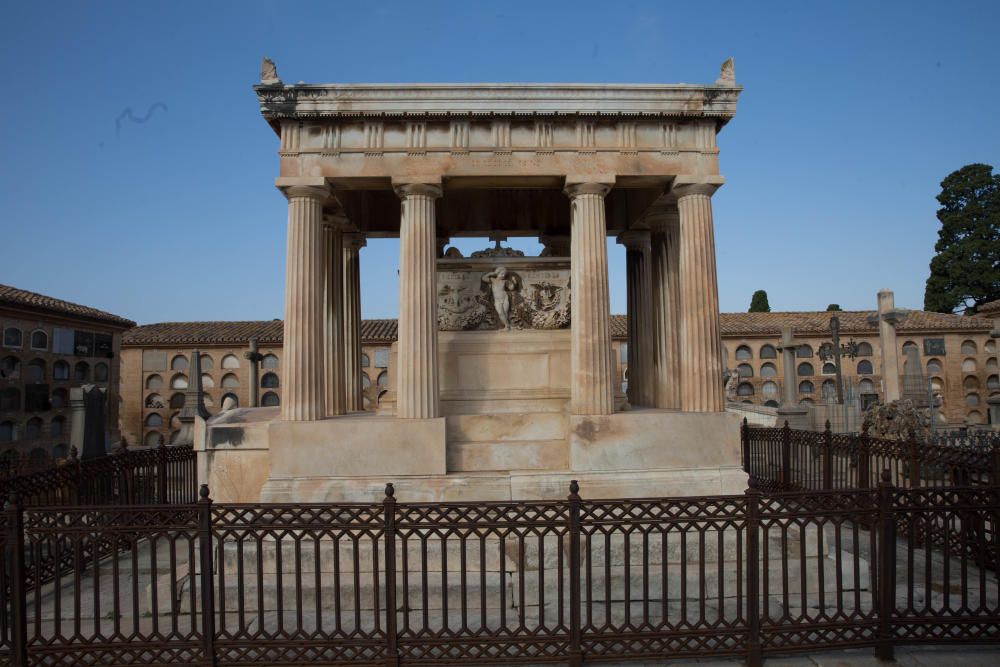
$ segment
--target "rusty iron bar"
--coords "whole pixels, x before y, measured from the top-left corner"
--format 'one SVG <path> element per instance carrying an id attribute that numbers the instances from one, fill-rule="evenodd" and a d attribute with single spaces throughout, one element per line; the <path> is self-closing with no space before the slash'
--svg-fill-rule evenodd
<path id="1" fill-rule="evenodd" d="M 10 653 L 8 658 L 10 667 L 28 667 L 27 628 L 27 598 L 25 560 L 24 555 L 25 549 L 24 508 L 17 493 L 12 491 L 4 508 L 7 527 L 7 558 L 9 571 L 10 637 Z"/>
<path id="2" fill-rule="evenodd" d="M 879 660 L 888 661 L 894 660 L 894 649 L 892 619 L 895 608 L 896 580 L 896 522 L 893 504 L 893 494 L 894 490 L 889 469 L 883 469 L 878 487 L 878 545 L 877 583 L 878 601 L 876 606 L 878 621 L 875 655 Z"/>

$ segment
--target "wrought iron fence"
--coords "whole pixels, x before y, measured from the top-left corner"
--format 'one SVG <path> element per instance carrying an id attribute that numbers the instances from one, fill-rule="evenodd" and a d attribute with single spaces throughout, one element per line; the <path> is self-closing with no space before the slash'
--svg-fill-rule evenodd
<path id="1" fill-rule="evenodd" d="M 399 504 L 390 485 L 381 504 L 214 505 L 203 486 L 200 502 L 167 506 L 25 507 L 16 499 L 3 514 L 4 575 L 10 588 L 0 626 L 12 666 L 200 664 L 211 665 L 530 663 L 699 656 L 745 656 L 752 666 L 772 654 L 846 647 L 873 647 L 881 658 L 891 657 L 894 645 L 908 643 L 999 642 L 1000 610 L 995 547 L 985 528 L 1000 510 L 997 486 L 935 489 L 896 488 L 888 471 L 876 488 L 765 494 L 755 488 L 734 496 L 632 500 L 583 500 L 574 481 L 566 501 Z M 45 584 L 50 553 L 73 560 L 89 550 L 106 556 L 59 571 Z M 937 543 L 930 539 L 938 525 L 946 525 L 956 540 Z"/>
<path id="2" fill-rule="evenodd" d="M 161 446 L 154 448 L 131 449 L 123 448 L 103 457 L 82 461 L 76 457 L 75 448 L 63 464 L 46 467 L 37 471 L 0 480 L 0 505 L 15 491 L 23 504 L 31 506 L 80 505 L 193 503 L 197 500 L 196 455 L 191 446 Z"/>
<path id="3" fill-rule="evenodd" d="M 1000 441 L 985 447 L 957 443 L 943 444 L 921 442 L 913 438 L 903 441 L 881 439 L 870 436 L 865 432 L 850 434 L 832 433 L 829 423 L 824 431 L 819 432 L 790 429 L 787 423 L 781 428 L 755 427 L 744 420 L 741 431 L 743 466 L 753 484 L 765 491 L 822 490 L 860 488 L 873 488 L 877 484 L 879 471 L 889 470 L 893 485 L 905 488 L 991 485 L 1000 485 Z"/>

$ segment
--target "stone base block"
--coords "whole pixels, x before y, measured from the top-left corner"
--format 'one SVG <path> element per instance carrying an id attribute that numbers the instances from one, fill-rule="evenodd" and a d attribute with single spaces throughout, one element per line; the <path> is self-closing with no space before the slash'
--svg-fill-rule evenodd
<path id="1" fill-rule="evenodd" d="M 626 412 L 599 416 L 570 416 L 569 437 L 572 471 L 633 471 L 738 468 L 740 464 L 740 445 L 739 418 L 731 413 L 696 413 L 640 408 Z"/>
<path id="2" fill-rule="evenodd" d="M 381 502 L 386 482 L 393 482 L 398 502 L 484 502 L 489 501 L 566 499 L 571 479 L 578 479 L 583 498 L 596 499 L 733 494 L 743 493 L 747 487 L 747 475 L 737 466 L 719 466 L 712 468 L 694 468 L 667 470 L 609 472 L 513 472 L 453 473 L 445 475 L 386 475 L 358 477 L 330 477 L 270 478 L 262 491 L 261 502 Z"/>
<path id="3" fill-rule="evenodd" d="M 398 419 L 365 413 L 353 414 L 311 422 L 276 421 L 270 425 L 268 433 L 271 457 L 271 472 L 262 495 L 268 495 L 266 490 L 274 481 L 301 478 L 380 475 L 387 482 L 393 477 L 409 475 L 444 475 L 446 471 L 445 418 L 423 419 Z"/>
<path id="4" fill-rule="evenodd" d="M 791 429 L 804 430 L 812 430 L 813 427 L 812 418 L 808 409 L 795 407 L 796 408 L 779 408 L 777 411 L 776 426 L 783 427 L 786 421 Z"/>

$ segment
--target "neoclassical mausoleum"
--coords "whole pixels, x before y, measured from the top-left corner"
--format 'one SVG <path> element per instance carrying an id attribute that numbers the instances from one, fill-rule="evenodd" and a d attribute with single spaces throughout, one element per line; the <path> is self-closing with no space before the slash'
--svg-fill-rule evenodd
<path id="1" fill-rule="evenodd" d="M 584 478 L 595 496 L 740 491 L 746 480 L 739 468 L 737 418 L 725 412 L 711 195 L 722 185 L 716 135 L 734 115 L 739 92 L 729 60 L 713 85 L 448 84 L 398 85 L 284 84 L 266 59 L 256 94 L 263 117 L 280 141 L 277 187 L 289 201 L 281 416 L 241 430 L 238 447 L 259 446 L 268 470 L 262 493 L 264 500 L 370 498 L 390 479 L 411 498 L 524 498 L 564 494 L 569 478 Z M 398 237 L 400 244 L 398 341 L 394 344 L 391 398 L 377 414 L 361 412 L 359 251 L 368 237 Z M 619 393 L 611 342 L 606 241 L 612 235 L 627 247 L 630 376 L 627 398 Z M 492 237 L 497 245 L 466 258 L 447 247 L 451 237 Z M 537 236 L 546 249 L 539 258 L 502 248 L 501 239 Z M 212 424 L 212 446 L 227 447 L 224 424 Z"/>

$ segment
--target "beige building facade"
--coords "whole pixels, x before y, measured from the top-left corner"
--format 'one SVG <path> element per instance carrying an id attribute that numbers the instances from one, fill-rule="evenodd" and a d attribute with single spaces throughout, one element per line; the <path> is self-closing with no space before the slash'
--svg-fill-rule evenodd
<path id="1" fill-rule="evenodd" d="M 123 336 L 121 383 L 121 433 L 130 443 L 150 445 L 176 440 L 180 427 L 178 420 L 188 379 L 185 369 L 195 348 L 201 352 L 205 403 L 212 416 L 221 413 L 223 404 L 233 407 L 251 407 L 249 351 L 250 338 L 257 338 L 260 355 L 258 406 L 279 406 L 281 398 L 282 321 L 254 322 L 193 322 L 144 325 L 127 331 Z M 799 405 L 809 407 L 835 399 L 833 360 L 824 361 L 818 356 L 822 344 L 830 342 L 829 320 L 834 314 L 840 319 L 842 342 L 854 341 L 858 346 L 857 357 L 842 359 L 842 372 L 851 397 L 859 398 L 864 406 L 884 400 L 881 354 L 877 327 L 869 321 L 876 311 L 815 312 L 723 313 L 720 318 L 725 364 L 741 376 L 730 402 L 779 408 L 783 403 L 784 366 L 780 348 L 782 329 L 790 326 L 799 344 L 795 356 L 796 397 Z M 909 316 L 897 333 L 897 355 L 904 360 L 909 347 L 916 346 L 921 362 L 921 381 L 930 383 L 937 402 L 938 419 L 942 425 L 959 426 L 991 423 L 988 400 L 1000 397 L 994 325 L 987 312 L 977 318 L 909 310 Z M 397 336 L 397 320 L 362 320 L 360 369 L 364 391 L 364 410 L 377 411 L 391 404 L 392 346 Z M 629 379 L 628 352 L 628 317 L 612 314 L 610 321 L 617 394 L 626 394 Z M 176 364 L 173 374 L 161 367 Z M 181 384 L 169 387 L 180 373 Z M 153 364 L 143 369 L 143 359 Z"/>
<path id="2" fill-rule="evenodd" d="M 72 390 L 87 386 L 97 387 L 105 391 L 107 445 L 118 443 L 120 351 L 122 332 L 135 325 L 132 321 L 103 311 L 5 285 L 0 285 L 0 456 L 35 467 L 45 466 L 55 459 L 67 457 L 72 441 L 74 415 L 81 415 L 82 404 L 73 406 Z"/>
<path id="3" fill-rule="evenodd" d="M 121 399 L 121 434 L 130 443 L 153 447 L 161 443 L 173 444 L 181 435 L 180 413 L 184 406 L 186 391 L 194 380 L 189 373 L 191 357 L 197 349 L 201 358 L 201 384 L 206 410 L 211 415 L 242 407 L 280 407 L 282 396 L 283 323 L 280 319 L 267 321 L 159 323 L 135 327 L 125 333 L 122 344 Z M 363 392 L 362 409 L 374 411 L 390 389 L 390 347 L 396 336 L 396 320 L 365 320 L 361 328 L 361 351 L 357 368 Z M 257 352 L 256 393 L 250 344 L 256 339 Z"/>

